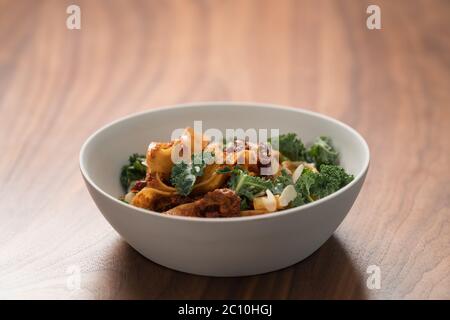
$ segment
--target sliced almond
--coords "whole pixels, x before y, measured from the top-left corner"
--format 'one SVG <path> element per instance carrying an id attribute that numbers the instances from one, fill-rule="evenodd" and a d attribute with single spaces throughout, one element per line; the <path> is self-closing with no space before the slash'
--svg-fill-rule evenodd
<path id="1" fill-rule="evenodd" d="M 300 177 L 303 171 L 304 167 L 303 163 L 302 165 L 301 163 L 296 169 L 293 174 L 292 179 L 293 177 L 293 182 L 296 183 L 296 182 Z"/>
<path id="2" fill-rule="evenodd" d="M 270 190 L 266 189 L 266 197 L 258 197 L 253 199 L 253 205 L 255 210 L 265 210 L 269 212 L 273 212 L 277 210 L 277 203 L 278 203 L 277 199 Z"/>
<path id="3" fill-rule="evenodd" d="M 273 212 L 276 211 L 277 207 L 277 200 L 273 194 L 268 188 L 266 191 L 267 197 L 263 198 L 263 202 L 265 207 L 269 212 Z"/>
<path id="4" fill-rule="evenodd" d="M 279 206 L 283 208 L 288 206 L 290 202 L 294 200 L 297 196 L 297 193 L 294 186 L 292 185 L 287 185 L 289 186 L 285 187 L 280 196 L 278 200 L 278 202 Z"/>

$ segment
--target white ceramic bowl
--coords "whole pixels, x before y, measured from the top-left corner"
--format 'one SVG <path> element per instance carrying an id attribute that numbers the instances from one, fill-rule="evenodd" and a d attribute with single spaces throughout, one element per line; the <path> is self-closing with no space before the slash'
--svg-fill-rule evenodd
<path id="1" fill-rule="evenodd" d="M 250 103 L 208 102 L 181 105 L 152 110 L 126 117 L 103 127 L 88 138 L 80 151 L 80 168 L 89 191 L 99 209 L 110 224 L 130 245 L 147 258 L 166 267 L 194 274 L 214 276 L 242 276 L 269 272 L 289 266 L 303 260 L 315 251 L 333 234 L 352 206 L 362 186 L 369 164 L 369 148 L 364 139 L 352 128 L 334 119 L 309 111 L 264 104 Z M 216 128 L 223 130 L 227 128 L 279 128 L 281 133 L 296 132 L 306 143 L 321 135 L 331 136 L 341 156 L 341 165 L 356 177 L 352 182 L 334 194 L 310 204 L 270 214 L 248 217 L 210 219 L 168 216 L 130 206 L 117 199 L 123 192 L 119 182 L 120 169 L 132 152 L 145 153 L 150 141 L 169 141 L 172 129 L 193 126 L 194 120 L 203 120 L 203 129 Z"/>

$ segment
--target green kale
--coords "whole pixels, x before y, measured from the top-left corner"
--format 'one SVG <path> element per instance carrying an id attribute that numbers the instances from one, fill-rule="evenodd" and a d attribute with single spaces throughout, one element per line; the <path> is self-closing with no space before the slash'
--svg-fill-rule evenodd
<path id="1" fill-rule="evenodd" d="M 225 174 L 233 172 L 233 169 L 232 168 L 228 166 L 225 166 L 216 170 L 216 173 L 221 174 Z"/>
<path id="2" fill-rule="evenodd" d="M 229 188 L 233 190 L 242 198 L 247 198 L 247 200 L 252 200 L 255 196 L 264 192 L 268 189 L 272 189 L 273 187 L 272 181 L 261 177 L 253 176 L 249 175 L 247 171 L 243 170 L 240 168 L 235 168 L 232 173 L 230 179 L 228 183 Z"/>
<path id="3" fill-rule="evenodd" d="M 198 153 L 193 155 L 192 160 L 192 174 L 193 174 L 198 177 L 203 175 L 205 166 L 214 162 L 214 154 L 211 152 L 204 152 L 202 153 Z"/>
<path id="4" fill-rule="evenodd" d="M 306 152 L 305 146 L 304 146 L 303 142 L 299 139 L 295 133 L 290 133 L 286 134 L 283 134 L 278 137 L 279 143 L 278 149 L 283 157 L 279 160 L 284 161 L 283 156 L 289 160 L 294 161 L 301 161 L 305 160 Z"/>
<path id="5" fill-rule="evenodd" d="M 193 187 L 196 180 L 196 175 L 193 174 L 193 168 L 191 164 L 188 164 L 182 161 L 183 162 L 173 165 L 170 180 L 172 184 L 176 189 L 179 194 L 186 196 L 191 192 Z"/>
<path id="6" fill-rule="evenodd" d="M 249 200 L 246 198 L 242 197 L 240 203 L 240 209 L 241 211 L 245 210 L 249 210 L 250 208 Z"/>
<path id="7" fill-rule="evenodd" d="M 293 203 L 301 203 L 301 201 L 308 203 L 324 197 L 337 191 L 352 181 L 354 177 L 346 173 L 342 167 L 335 165 L 320 165 L 320 172 L 314 172 L 309 169 L 305 169 L 295 185 L 296 190 L 299 194 L 300 199 L 295 199 Z"/>
<path id="8" fill-rule="evenodd" d="M 320 167 L 320 172 L 314 186 L 314 193 L 317 198 L 322 198 L 337 191 L 349 183 L 354 179 L 353 175 L 347 174 L 343 168 L 339 166 L 335 165 L 328 165 L 322 164 Z"/>
<path id="9" fill-rule="evenodd" d="M 271 190 L 273 194 L 281 194 L 285 187 L 293 184 L 292 176 L 284 169 L 281 170 L 281 175 L 280 175 L 273 180 L 273 186 Z"/>
<path id="10" fill-rule="evenodd" d="M 317 180 L 318 174 L 314 172 L 309 168 L 305 168 L 300 176 L 296 182 L 295 187 L 296 190 L 299 195 L 297 198 L 301 197 L 301 201 L 295 198 L 294 203 L 301 203 L 301 204 L 314 201 L 314 199 L 311 191 Z"/>
<path id="11" fill-rule="evenodd" d="M 309 149 L 307 153 L 308 160 L 315 162 L 318 168 L 321 164 L 333 165 L 337 165 L 339 161 L 339 156 L 338 152 L 334 148 L 331 139 L 328 137 L 322 136 L 317 138 L 313 145 Z"/>
<path id="12" fill-rule="evenodd" d="M 196 180 L 196 178 L 203 175 L 206 165 L 212 162 L 214 155 L 209 152 L 204 152 L 202 153 L 194 154 L 190 163 L 186 163 L 182 161 L 176 164 L 172 168 L 170 181 L 180 195 L 188 196 L 192 190 Z"/>
<path id="13" fill-rule="evenodd" d="M 123 188 L 127 191 L 131 184 L 136 181 L 142 180 L 145 178 L 147 169 L 145 155 L 134 154 L 129 157 L 129 163 L 121 168 L 120 181 Z"/>
<path id="14" fill-rule="evenodd" d="M 300 194 L 298 194 L 296 198 L 290 203 L 290 207 L 297 207 L 305 204 L 305 201 L 302 195 Z"/>

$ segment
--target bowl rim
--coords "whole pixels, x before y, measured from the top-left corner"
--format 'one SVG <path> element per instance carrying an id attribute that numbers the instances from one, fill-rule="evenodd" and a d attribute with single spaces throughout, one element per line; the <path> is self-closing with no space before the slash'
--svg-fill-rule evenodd
<path id="1" fill-rule="evenodd" d="M 131 210 L 131 212 L 149 214 L 164 219 L 172 219 L 186 221 L 208 223 L 231 223 L 241 221 L 271 219 L 294 213 L 299 213 L 313 207 L 318 206 L 344 193 L 360 181 L 364 177 L 368 170 L 370 161 L 370 151 L 367 143 L 361 134 L 351 127 L 343 122 L 329 116 L 302 108 L 268 103 L 241 101 L 202 101 L 198 102 L 183 103 L 171 105 L 167 105 L 138 112 L 125 116 L 119 118 L 102 126 L 90 135 L 85 141 L 80 149 L 79 158 L 79 165 L 81 173 L 85 180 L 98 192 L 107 198 L 120 205 Z M 91 178 L 88 174 L 84 164 L 84 157 L 87 146 L 102 132 L 108 128 L 122 122 L 150 113 L 163 112 L 169 110 L 185 108 L 192 108 L 209 106 L 214 107 L 225 106 L 223 105 L 241 106 L 270 109 L 281 109 L 310 115 L 314 117 L 321 118 L 334 123 L 352 133 L 359 141 L 363 147 L 364 152 L 366 156 L 363 168 L 350 183 L 337 191 L 325 197 L 318 200 L 301 206 L 259 215 L 239 217 L 215 218 L 190 217 L 166 215 L 146 209 L 136 207 L 126 203 L 114 197 L 100 188 Z"/>

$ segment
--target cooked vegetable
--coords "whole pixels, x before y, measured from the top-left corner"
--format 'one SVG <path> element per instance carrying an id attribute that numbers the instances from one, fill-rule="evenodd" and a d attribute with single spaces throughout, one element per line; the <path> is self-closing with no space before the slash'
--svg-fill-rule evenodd
<path id="1" fill-rule="evenodd" d="M 146 162 L 145 164 L 146 159 L 145 155 L 140 155 L 136 153 L 129 157 L 129 162 L 127 165 L 123 166 L 121 172 L 120 177 L 120 181 L 123 188 L 127 191 L 133 182 L 141 180 L 145 178 L 147 169 Z"/>
<path id="2" fill-rule="evenodd" d="M 192 172 L 196 177 L 201 176 L 204 174 L 204 170 L 206 166 L 208 163 L 212 163 L 214 160 L 214 154 L 211 152 L 204 152 L 202 153 L 194 154 L 192 158 Z"/>
<path id="3" fill-rule="evenodd" d="M 228 166 L 225 166 L 216 170 L 216 173 L 221 174 L 231 173 L 233 170 L 232 168 Z"/>
<path id="4" fill-rule="evenodd" d="M 297 207 L 305 204 L 304 198 L 301 194 L 297 193 L 297 195 L 291 203 L 291 207 Z"/>
<path id="5" fill-rule="evenodd" d="M 296 190 L 301 196 L 301 200 L 297 199 L 294 203 L 311 202 L 324 197 L 335 192 L 349 183 L 353 180 L 353 176 L 346 173 L 342 167 L 335 165 L 321 165 L 318 174 L 309 169 L 305 169 L 295 185 Z"/>
<path id="6" fill-rule="evenodd" d="M 261 177 L 255 176 L 251 176 L 248 172 L 244 170 L 237 166 L 233 171 L 230 179 L 228 183 L 229 188 L 233 190 L 242 198 L 246 198 L 249 200 L 253 200 L 253 198 L 259 194 L 264 193 L 268 189 L 270 189 L 274 186 L 270 180 Z"/>
<path id="7" fill-rule="evenodd" d="M 313 145 L 309 148 L 308 152 L 308 156 L 319 168 L 321 164 L 333 165 L 338 165 L 338 159 L 339 155 L 337 151 L 333 147 L 331 139 L 328 137 L 322 136 L 317 138 Z"/>
<path id="8" fill-rule="evenodd" d="M 186 128 L 180 138 L 167 142 L 151 142 L 146 156 L 137 154 L 130 155 L 128 163 L 121 170 L 120 181 L 126 192 L 122 200 L 135 206 L 171 215 L 202 217 L 208 218 L 215 217 L 252 216 L 300 206 L 328 196 L 351 182 L 354 178 L 338 165 L 339 155 L 330 138 L 324 136 L 317 138 L 308 150 L 295 133 L 279 135 L 278 151 L 260 149 L 265 143 L 253 144 L 246 140 L 234 140 L 225 147 L 208 144 L 209 137 L 195 135 L 192 128 Z M 193 148 L 194 142 L 201 142 L 202 151 L 191 155 L 189 162 L 172 163 L 172 154 L 188 137 L 187 141 Z M 259 157 L 266 154 L 276 155 L 279 153 L 279 163 L 270 162 L 270 167 L 275 163 L 277 168 L 268 176 L 263 174 L 262 169 L 269 167 Z"/>
<path id="9" fill-rule="evenodd" d="M 172 173 L 171 171 L 170 181 L 176 189 L 178 193 L 185 196 L 189 194 L 192 190 L 196 181 L 196 178 L 203 175 L 206 164 L 210 162 L 213 157 L 213 154 L 209 152 L 205 152 L 193 155 L 191 163 L 186 163 L 182 161 L 172 167 Z"/>
<path id="10" fill-rule="evenodd" d="M 281 171 L 281 175 L 280 175 L 274 179 L 273 183 L 273 187 L 272 185 L 271 191 L 275 194 L 281 194 L 284 189 L 289 185 L 293 185 L 293 180 L 291 175 L 290 175 L 286 169 L 282 169 Z"/>
<path id="11" fill-rule="evenodd" d="M 197 177 L 193 173 L 193 168 L 191 164 L 188 164 L 183 161 L 173 166 L 170 181 L 173 186 L 175 186 L 177 192 L 182 195 L 187 195 L 191 192 Z"/>
<path id="12" fill-rule="evenodd" d="M 339 166 L 335 165 L 327 165 L 321 164 L 318 176 L 313 191 L 316 197 L 322 198 L 328 195 L 337 191 L 349 183 L 354 179 L 353 175 L 347 174 L 343 168 Z"/>
<path id="13" fill-rule="evenodd" d="M 318 174 L 307 168 L 303 170 L 302 174 L 298 180 L 296 182 L 295 187 L 298 194 L 300 195 L 301 199 L 295 199 L 294 202 L 296 204 L 301 204 L 314 201 L 314 200 L 311 193 L 311 188 L 314 184 L 316 182 L 317 176 Z"/>
<path id="14" fill-rule="evenodd" d="M 280 157 L 280 161 L 283 161 L 287 159 L 294 161 L 305 160 L 306 152 L 305 146 L 304 146 L 303 142 L 299 139 L 295 133 L 290 133 L 286 134 L 278 136 L 279 144 L 278 149 L 283 157 Z"/>
<path id="15" fill-rule="evenodd" d="M 246 198 L 243 197 L 239 199 L 241 199 L 240 208 L 241 212 L 242 211 L 250 209 L 250 207 L 249 200 Z"/>

